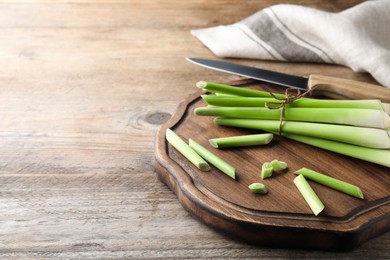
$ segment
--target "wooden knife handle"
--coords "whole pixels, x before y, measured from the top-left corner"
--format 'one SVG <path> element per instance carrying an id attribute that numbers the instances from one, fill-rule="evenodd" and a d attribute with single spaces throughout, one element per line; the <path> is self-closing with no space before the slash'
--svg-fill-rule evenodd
<path id="1" fill-rule="evenodd" d="M 308 85 L 309 89 L 313 89 L 312 95 L 320 96 L 324 96 L 337 99 L 378 99 L 384 102 L 390 102 L 390 89 L 381 86 L 358 81 L 351 80 L 319 75 L 310 75 L 309 78 Z"/>

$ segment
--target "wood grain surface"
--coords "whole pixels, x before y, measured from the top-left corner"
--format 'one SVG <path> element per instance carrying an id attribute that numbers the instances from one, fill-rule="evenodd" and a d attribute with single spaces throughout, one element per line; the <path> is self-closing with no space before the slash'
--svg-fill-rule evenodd
<path id="1" fill-rule="evenodd" d="M 126 0 L 36 1 L 0 1 L 0 247 L 0 256 L 4 259 L 58 258 L 62 259 L 153 258 L 349 258 L 389 258 L 390 233 L 383 234 L 348 253 L 336 253 L 302 250 L 289 250 L 255 246 L 228 238 L 194 219 L 181 205 L 172 191 L 156 177 L 154 155 L 154 140 L 158 128 L 169 119 L 183 99 L 195 92 L 194 83 L 201 79 L 220 82 L 232 80 L 225 75 L 197 67 L 183 60 L 186 56 L 216 58 L 189 33 L 191 29 L 235 22 L 267 6 L 285 1 L 254 0 L 250 1 L 194 1 L 165 0 L 157 1 Z M 349 68 L 332 65 L 235 60 L 244 64 L 261 66 L 298 75 L 319 74 L 342 77 L 376 83 L 368 74 L 353 73 Z M 335 1 L 317 1 L 302 0 L 290 2 L 336 12 L 362 2 L 357 0 Z"/>

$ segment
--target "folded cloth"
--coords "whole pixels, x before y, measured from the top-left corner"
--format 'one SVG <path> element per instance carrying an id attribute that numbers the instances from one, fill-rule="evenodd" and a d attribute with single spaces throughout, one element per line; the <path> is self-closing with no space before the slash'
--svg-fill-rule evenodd
<path id="1" fill-rule="evenodd" d="M 229 57 L 291 61 L 330 63 L 348 66 L 355 72 L 369 72 L 379 83 L 390 88 L 390 0 L 379 0 L 377 1 L 367 1 L 339 13 L 331 13 L 307 7 L 287 4 L 275 5 L 260 11 L 239 22 L 229 25 L 195 30 L 191 32 L 216 55 L 222 57 Z"/>

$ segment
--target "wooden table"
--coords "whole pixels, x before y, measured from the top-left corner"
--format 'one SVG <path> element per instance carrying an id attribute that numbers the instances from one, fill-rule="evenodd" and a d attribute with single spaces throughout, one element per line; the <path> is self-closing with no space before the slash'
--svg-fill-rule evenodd
<path id="1" fill-rule="evenodd" d="M 155 175 L 154 140 L 157 129 L 171 117 L 180 101 L 195 91 L 194 84 L 197 80 L 226 81 L 226 75 L 194 66 L 183 59 L 187 56 L 215 58 L 212 53 L 190 34 L 191 29 L 235 22 L 265 7 L 282 1 L 128 1 L 122 0 L 88 1 L 47 1 L 0 1 L 0 8 L 0 254 L 1 258 L 151 258 L 155 257 L 168 258 L 299 258 L 304 257 L 389 258 L 390 233 L 384 234 L 347 253 L 338 253 L 298 250 L 274 249 L 250 245 L 230 239 L 197 221 L 184 210 L 175 196 Z M 237 60 L 242 63 L 261 65 L 277 70 L 302 75 L 318 73 L 374 82 L 368 74 L 358 74 L 345 67 L 329 65 L 295 64 L 261 61 Z M 314 1 L 302 0 L 291 2 L 333 11 L 339 11 L 361 2 L 356 0 L 340 1 Z"/>

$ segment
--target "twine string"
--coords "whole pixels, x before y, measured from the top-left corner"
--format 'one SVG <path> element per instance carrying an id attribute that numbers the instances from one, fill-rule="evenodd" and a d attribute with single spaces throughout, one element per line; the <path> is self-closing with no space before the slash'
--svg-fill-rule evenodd
<path id="1" fill-rule="evenodd" d="M 296 100 L 301 98 L 305 96 L 311 92 L 311 90 L 310 89 L 302 93 L 300 89 L 294 88 L 287 88 L 285 91 L 285 97 L 283 98 L 278 97 L 273 93 L 269 92 L 269 94 L 275 99 L 279 101 L 265 102 L 265 107 L 272 110 L 278 109 L 282 110 L 280 112 L 280 117 L 279 121 L 280 121 L 278 134 L 280 135 L 278 136 L 282 136 L 282 133 L 283 121 L 285 113 L 286 105 L 295 101 Z M 289 92 L 293 91 L 291 90 L 295 90 L 297 93 L 294 95 L 290 94 Z"/>

